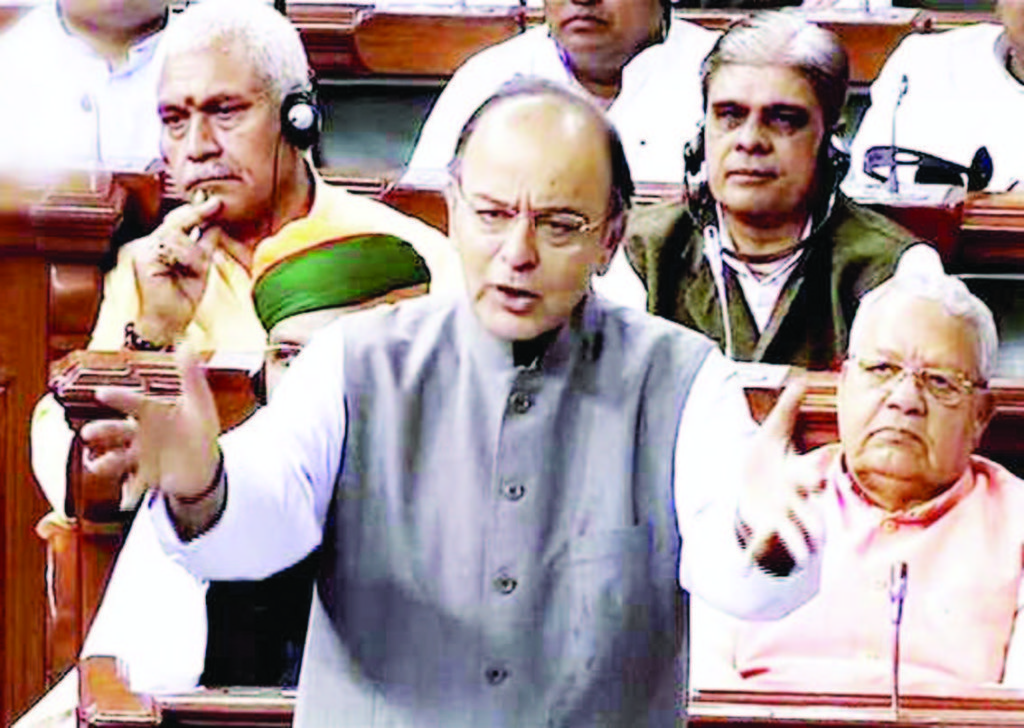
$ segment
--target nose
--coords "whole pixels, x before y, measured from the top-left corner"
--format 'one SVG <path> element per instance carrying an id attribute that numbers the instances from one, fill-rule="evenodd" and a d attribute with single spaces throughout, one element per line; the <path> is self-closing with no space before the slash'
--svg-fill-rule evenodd
<path id="1" fill-rule="evenodd" d="M 208 158 L 217 154 L 220 149 L 209 121 L 204 114 L 195 114 L 190 121 L 185 141 L 186 145 L 186 152 L 189 159 L 196 161 Z"/>
<path id="2" fill-rule="evenodd" d="M 907 414 L 925 414 L 927 410 L 927 404 L 924 393 L 923 387 L 917 374 L 909 370 L 905 370 L 890 383 L 886 403 L 888 407 L 895 408 Z"/>
<path id="3" fill-rule="evenodd" d="M 501 247 L 500 254 L 501 259 L 515 270 L 528 270 L 536 267 L 539 262 L 539 254 L 537 244 L 536 228 L 531 217 L 527 212 L 523 212 L 516 219 L 514 223 L 507 233 Z"/>
<path id="4" fill-rule="evenodd" d="M 760 120 L 755 113 L 750 115 L 736 131 L 736 144 L 737 148 L 749 153 L 766 153 L 770 148 L 770 141 Z"/>

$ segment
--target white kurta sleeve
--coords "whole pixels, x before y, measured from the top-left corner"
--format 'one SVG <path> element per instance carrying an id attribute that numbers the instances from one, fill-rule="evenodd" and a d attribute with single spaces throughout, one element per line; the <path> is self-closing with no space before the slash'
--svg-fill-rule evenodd
<path id="1" fill-rule="evenodd" d="M 739 544 L 736 534 L 737 508 L 751 444 L 757 428 L 752 419 L 740 386 L 740 379 L 732 362 L 715 349 L 708 357 L 694 381 L 680 421 L 675 452 L 675 496 L 678 524 L 682 540 L 679 583 L 716 607 L 739 617 L 750 619 L 777 619 L 806 601 L 817 591 L 820 568 L 820 548 L 784 578 L 774 577 L 756 566 Z"/>
<path id="2" fill-rule="evenodd" d="M 320 543 L 324 522 L 341 464 L 346 424 L 343 377 L 343 320 L 322 329 L 294 362 L 269 403 L 245 423 L 221 438 L 227 487 L 226 505 L 220 519 L 208 532 L 185 544 L 175 534 L 163 496 L 157 494 L 149 500 L 155 527 L 164 548 L 196 575 L 208 579 L 262 579 L 299 561 Z"/>

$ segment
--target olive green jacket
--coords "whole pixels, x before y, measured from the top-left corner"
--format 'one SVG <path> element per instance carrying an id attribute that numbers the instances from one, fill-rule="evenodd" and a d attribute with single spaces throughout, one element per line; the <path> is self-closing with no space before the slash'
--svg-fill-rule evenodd
<path id="1" fill-rule="evenodd" d="M 736 276 L 727 265 L 723 267 L 734 359 L 796 365 L 814 369 L 837 368 L 846 355 L 849 329 L 862 295 L 892 275 L 904 251 L 921 241 L 890 219 L 860 206 L 836 191 L 834 200 L 816 214 L 805 252 L 783 289 L 765 331 L 759 333 Z M 722 310 L 711 268 L 704 254 L 704 229 L 718 224 L 715 205 L 705 187 L 695 214 L 679 201 L 634 209 L 626 233 L 627 256 L 648 289 L 648 311 L 703 332 L 725 349 Z"/>

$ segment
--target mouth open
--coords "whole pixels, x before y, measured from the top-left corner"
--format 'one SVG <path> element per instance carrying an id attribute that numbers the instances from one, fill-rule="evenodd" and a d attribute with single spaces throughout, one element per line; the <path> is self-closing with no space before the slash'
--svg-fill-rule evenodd
<path id="1" fill-rule="evenodd" d="M 527 313 L 540 299 L 539 295 L 525 289 L 503 285 L 497 285 L 493 287 L 497 293 L 502 307 L 514 313 Z"/>

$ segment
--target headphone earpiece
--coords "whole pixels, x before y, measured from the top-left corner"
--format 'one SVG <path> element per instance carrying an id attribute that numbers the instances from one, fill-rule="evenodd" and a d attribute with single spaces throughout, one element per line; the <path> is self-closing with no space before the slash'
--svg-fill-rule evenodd
<path id="1" fill-rule="evenodd" d="M 684 172 L 688 176 L 695 176 L 699 174 L 704 162 L 705 152 L 705 146 L 704 129 L 703 124 L 701 124 L 695 137 L 685 143 L 683 151 Z"/>
<path id="2" fill-rule="evenodd" d="M 319 138 L 321 129 L 321 113 L 317 99 L 315 88 L 292 91 L 283 98 L 281 109 L 281 122 L 282 136 L 293 146 L 303 151 L 315 145 Z"/>

